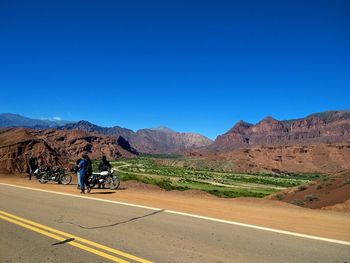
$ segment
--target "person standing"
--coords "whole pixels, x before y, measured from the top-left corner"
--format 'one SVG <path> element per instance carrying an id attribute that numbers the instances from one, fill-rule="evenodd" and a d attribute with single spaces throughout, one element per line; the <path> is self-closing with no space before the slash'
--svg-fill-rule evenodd
<path id="1" fill-rule="evenodd" d="M 74 170 L 75 174 L 77 177 L 77 189 L 80 189 L 81 188 L 80 177 L 79 166 L 81 159 L 79 159 L 76 161 L 76 165 L 74 166 Z"/>
<path id="2" fill-rule="evenodd" d="M 85 179 L 85 183 L 88 187 L 88 192 L 90 192 L 89 179 L 92 175 L 92 162 L 88 155 L 85 155 L 84 159 L 86 160 L 87 164 L 87 169 Z"/>
<path id="3" fill-rule="evenodd" d="M 86 159 L 87 155 L 83 155 L 81 160 L 79 164 L 79 168 L 80 182 L 80 188 L 81 192 L 80 193 L 84 194 L 85 192 L 85 185 L 87 188 L 88 194 L 90 191 L 90 189 L 87 181 L 88 177 L 88 162 Z"/>
<path id="4" fill-rule="evenodd" d="M 29 169 L 29 180 L 31 180 L 31 178 L 34 173 L 38 167 L 38 162 L 36 158 L 35 159 L 31 153 L 28 161 Z"/>

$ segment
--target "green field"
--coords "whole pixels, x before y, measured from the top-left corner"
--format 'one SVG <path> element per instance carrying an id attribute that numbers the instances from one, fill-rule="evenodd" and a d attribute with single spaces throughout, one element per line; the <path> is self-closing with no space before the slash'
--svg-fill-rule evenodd
<path id="1" fill-rule="evenodd" d="M 122 180 L 136 180 L 144 183 L 157 185 L 162 188 L 168 190 L 185 190 L 192 189 L 201 190 L 220 197 L 263 197 L 279 191 L 289 187 L 300 186 L 308 183 L 312 180 L 319 178 L 318 174 L 250 174 L 234 173 L 211 170 L 202 170 L 184 167 L 169 166 L 157 164 L 157 157 L 147 156 L 142 156 L 134 159 L 123 159 L 111 162 L 112 166 L 117 169 Z"/>

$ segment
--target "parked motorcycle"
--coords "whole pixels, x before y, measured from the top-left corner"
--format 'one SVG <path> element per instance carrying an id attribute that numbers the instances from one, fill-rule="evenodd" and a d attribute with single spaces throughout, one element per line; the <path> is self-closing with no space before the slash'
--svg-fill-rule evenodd
<path id="1" fill-rule="evenodd" d="M 102 186 L 102 188 L 108 188 L 112 190 L 116 190 L 119 186 L 120 184 L 120 180 L 117 175 L 115 171 L 113 169 L 109 171 L 98 172 L 100 173 L 93 173 L 88 179 L 90 189 L 91 188 L 92 188 L 97 184 Z"/>
<path id="2" fill-rule="evenodd" d="M 45 184 L 49 181 L 52 181 L 57 182 L 60 184 L 68 185 L 72 181 L 72 177 L 71 176 L 64 168 L 60 167 L 51 167 L 45 166 L 47 167 L 41 167 L 34 172 L 34 174 L 37 178 L 39 182 Z"/>

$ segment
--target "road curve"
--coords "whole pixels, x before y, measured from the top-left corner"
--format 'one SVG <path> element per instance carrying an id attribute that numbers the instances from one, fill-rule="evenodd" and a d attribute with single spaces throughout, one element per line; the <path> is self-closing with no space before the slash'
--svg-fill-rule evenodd
<path id="1" fill-rule="evenodd" d="M 103 253 L 112 254 L 112 252 L 103 250 L 91 244 L 96 244 L 136 257 L 130 258 L 114 254 L 116 258 L 129 262 L 142 262 L 133 259 L 155 262 L 283 262 L 350 262 L 350 246 L 276 233 L 185 216 L 178 214 L 166 213 L 162 211 L 103 202 L 93 200 L 0 185 L 0 220 L 0 262 L 111 262 L 111 260 L 96 253 L 68 244 L 76 242 Z M 72 236 L 92 243 L 79 243 L 78 239 L 55 245 L 59 240 L 33 230 L 40 226 L 50 228 L 57 233 L 65 232 Z M 33 229 L 29 229 L 25 226 L 31 225 Z"/>

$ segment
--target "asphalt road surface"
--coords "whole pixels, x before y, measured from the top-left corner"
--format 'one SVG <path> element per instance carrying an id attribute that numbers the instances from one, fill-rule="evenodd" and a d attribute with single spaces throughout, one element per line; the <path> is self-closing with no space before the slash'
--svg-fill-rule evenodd
<path id="1" fill-rule="evenodd" d="M 0 185 L 0 262 L 202 262 L 226 263 L 237 262 L 333 262 L 350 263 L 350 244 L 339 244 L 234 225 L 170 213 L 166 211 L 105 202 L 72 196 L 55 194 L 8 186 Z"/>

